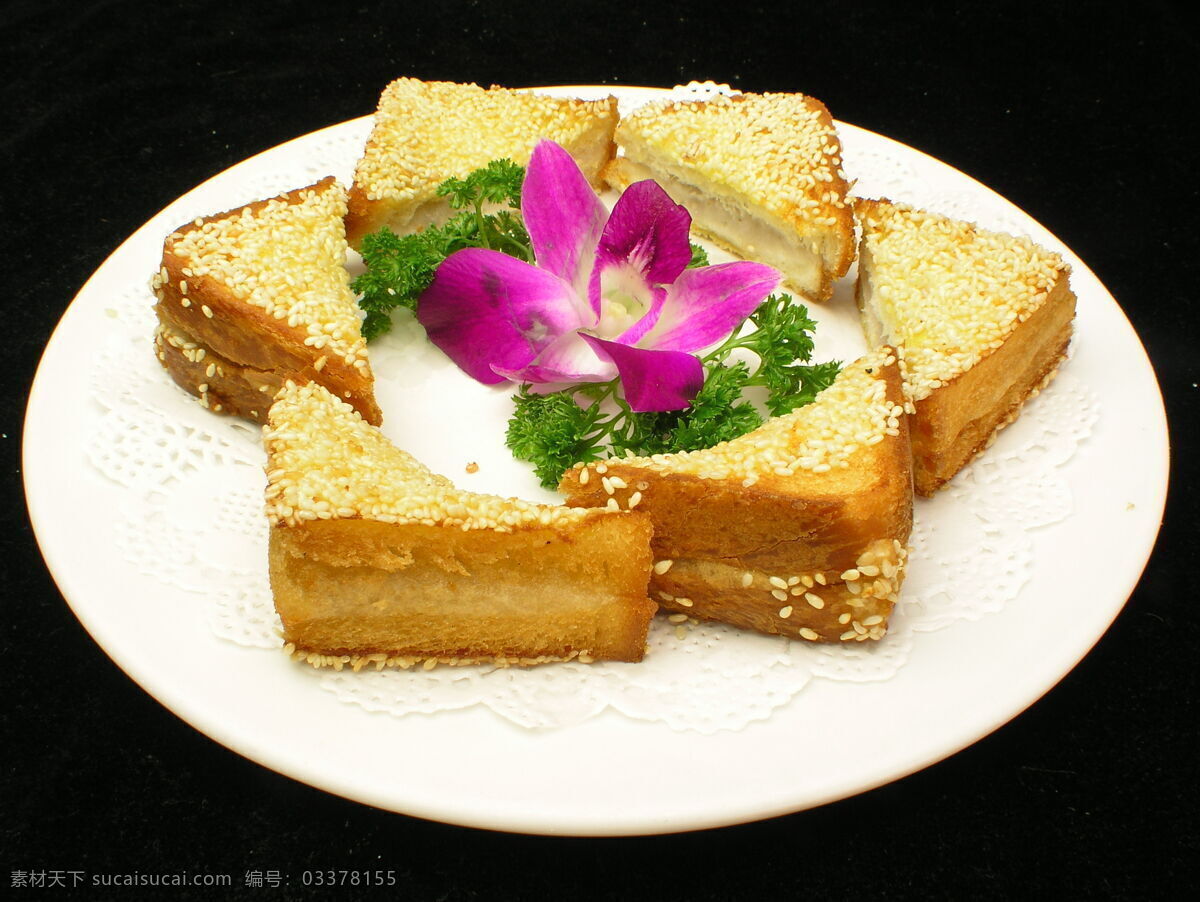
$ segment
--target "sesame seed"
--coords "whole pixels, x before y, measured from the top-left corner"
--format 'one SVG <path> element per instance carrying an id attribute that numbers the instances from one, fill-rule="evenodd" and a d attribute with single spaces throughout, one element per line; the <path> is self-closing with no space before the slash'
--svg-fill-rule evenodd
<path id="1" fill-rule="evenodd" d="M 818 596 L 813 593 L 809 592 L 804 594 L 804 598 L 813 608 L 820 609 L 824 608 L 825 602 Z"/>
<path id="2" fill-rule="evenodd" d="M 781 601 L 786 601 L 788 598 L 788 593 L 784 590 L 778 589 L 776 588 L 771 591 L 772 596 Z"/>
<path id="3" fill-rule="evenodd" d="M 785 619 L 789 618 L 793 611 L 793 607 L 791 605 L 787 605 L 780 609 L 779 613 L 779 617 Z"/>
<path id="4" fill-rule="evenodd" d="M 693 602 L 690 598 L 682 597 L 678 597 L 675 599 L 675 603 L 681 606 L 686 607 L 693 607 Z"/>
<path id="5" fill-rule="evenodd" d="M 802 627 L 799 631 L 800 636 L 805 639 L 811 641 L 815 641 L 819 639 L 819 634 L 810 628 L 806 627 Z"/>
<path id="6" fill-rule="evenodd" d="M 661 575 L 666 573 L 670 569 L 673 564 L 673 559 L 663 559 L 656 562 L 653 568 L 655 573 Z"/>
<path id="7" fill-rule="evenodd" d="M 741 583 L 743 587 L 749 587 L 752 585 L 754 577 L 752 571 L 746 571 L 742 574 Z"/>

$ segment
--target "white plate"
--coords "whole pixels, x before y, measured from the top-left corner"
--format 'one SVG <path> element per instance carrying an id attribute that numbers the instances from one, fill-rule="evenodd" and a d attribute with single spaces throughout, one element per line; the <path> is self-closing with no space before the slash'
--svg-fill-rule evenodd
<path id="1" fill-rule="evenodd" d="M 789 704 L 741 730 L 700 735 L 607 712 L 576 726 L 545 731 L 524 730 L 483 709 L 400 717 L 369 713 L 316 690 L 284 657 L 218 640 L 192 602 L 124 564 L 114 545 L 109 515 L 122 502 L 122 488 L 90 476 L 83 450 L 100 415 L 88 402 L 90 365 L 97 342 L 113 324 L 106 312 L 112 297 L 144 283 L 157 266 L 162 237 L 193 211 L 216 212 L 231 193 L 244 201 L 263 173 L 285 174 L 295 188 L 333 170 L 344 178 L 353 158 L 323 167 L 323 154 L 345 154 L 348 137 L 363 134 L 363 119 L 310 134 L 235 166 L 181 198 L 130 237 L 90 279 L 67 310 L 46 349 L 30 397 L 24 437 L 25 479 L 32 522 L 49 568 L 76 615 L 115 662 L 165 706 L 217 741 L 274 770 L 320 788 L 380 807 L 440 821 L 524 832 L 597 835 L 667 832 L 743 822 L 816 806 L 894 780 L 971 744 L 1033 703 L 1083 657 L 1110 624 L 1137 583 L 1157 533 L 1166 492 L 1167 436 L 1161 397 L 1144 349 L 1114 300 L 1084 264 L 1028 217 L 968 177 L 894 141 L 840 124 L 845 145 L 888 162 L 897 171 L 936 171 L 939 184 L 962 188 L 1070 259 L 1079 304 L 1076 349 L 1069 369 L 1103 401 L 1103 417 L 1065 469 L 1074 497 L 1075 513 L 1039 542 L 1032 580 L 1003 612 L 916 637 L 909 664 L 890 680 L 869 685 L 815 680 Z M 578 88 L 582 97 L 611 91 L 629 102 L 654 96 L 650 89 Z M 852 310 L 827 314 L 851 323 Z M 939 197 L 915 198 L 936 209 Z"/>

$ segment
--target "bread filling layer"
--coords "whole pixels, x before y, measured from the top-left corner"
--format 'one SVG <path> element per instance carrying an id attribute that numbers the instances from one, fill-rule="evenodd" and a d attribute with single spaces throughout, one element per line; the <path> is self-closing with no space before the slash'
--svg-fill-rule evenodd
<path id="1" fill-rule="evenodd" d="M 795 289 L 811 296 L 818 296 L 823 282 L 823 268 L 821 256 L 813 251 L 799 235 L 785 233 L 771 223 L 757 216 L 734 198 L 712 187 L 704 190 L 685 181 L 679 175 L 643 163 L 627 155 L 621 159 L 621 167 L 629 177 L 629 182 L 654 178 L 675 201 L 688 209 L 697 228 L 711 236 L 713 240 L 736 251 L 747 258 L 773 266 L 782 272 Z"/>

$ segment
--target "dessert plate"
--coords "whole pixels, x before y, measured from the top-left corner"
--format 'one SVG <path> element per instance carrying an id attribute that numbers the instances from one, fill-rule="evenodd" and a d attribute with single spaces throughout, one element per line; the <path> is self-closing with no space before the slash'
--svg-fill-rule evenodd
<path id="1" fill-rule="evenodd" d="M 663 833 L 746 822 L 820 805 L 897 779 L 967 746 L 1015 716 L 1060 680 L 1095 644 L 1133 591 L 1157 535 L 1166 493 L 1168 444 L 1161 394 L 1142 346 L 1118 305 L 1085 264 L 1028 216 L 965 175 L 891 139 L 839 122 L 847 161 L 872 171 L 860 188 L 1004 230 L 1024 232 L 1068 258 L 1079 303 L 1076 346 L 1064 372 L 1104 404 L 1087 436 L 1058 468 L 1070 513 L 1058 523 L 1031 526 L 1028 580 L 1002 609 L 912 636 L 904 666 L 885 679 L 863 682 L 814 679 L 787 702 L 734 728 L 701 731 L 608 710 L 565 725 L 528 729 L 481 706 L 395 716 L 319 691 L 308 669 L 279 654 L 220 638 L 194 588 L 176 578 L 191 562 L 157 551 L 134 563 L 129 549 L 157 549 L 163 533 L 201 528 L 205 498 L 170 523 L 127 517 L 140 499 L 155 494 L 155 471 L 137 473 L 139 500 L 115 460 L 136 468 L 164 448 L 131 448 L 139 433 L 114 428 L 103 407 L 115 370 L 86 366 L 114 345 L 153 363 L 147 281 L 158 265 L 163 236 L 184 221 L 337 174 L 347 183 L 370 120 L 360 119 L 315 132 L 238 164 L 176 201 L 123 243 L 80 290 L 46 347 L 29 399 L 24 438 L 24 471 L 30 514 L 46 563 L 75 614 L 113 660 L 163 705 L 215 740 L 261 764 L 321 789 L 382 808 L 440 821 L 510 831 L 583 835 Z M 416 455 L 471 489 L 546 497 L 503 447 L 503 420 L 490 432 L 462 417 L 411 431 Z M 419 385 L 432 358 L 382 354 L 375 364 L 386 425 L 405 431 L 397 385 Z M 848 282 L 833 303 L 818 311 L 818 358 L 852 355 L 858 332 Z M 233 572 L 247 543 L 234 534 L 190 553 Z M 154 403 L 183 423 L 198 415 L 195 402 L 161 377 Z M 647 88 L 569 87 L 543 90 L 584 97 L 614 93 L 627 106 L 667 93 Z M 175 466 L 198 468 L 229 449 L 208 440 L 181 444 Z M 483 460 L 477 481 L 467 481 L 464 464 Z M 265 559 L 247 564 L 265 582 Z M 127 334 L 130 316 L 147 324 Z M 438 396 L 426 410 L 449 406 Z M 246 429 L 224 420 L 218 429 Z M 917 516 L 938 517 L 933 505 Z"/>

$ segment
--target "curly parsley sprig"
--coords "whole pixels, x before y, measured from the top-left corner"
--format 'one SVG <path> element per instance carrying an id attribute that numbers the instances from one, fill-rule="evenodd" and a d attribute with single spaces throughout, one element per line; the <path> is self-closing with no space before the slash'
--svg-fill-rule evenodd
<path id="1" fill-rule="evenodd" d="M 539 395 L 522 385 L 513 399 L 516 407 L 507 427 L 506 443 L 517 458 L 531 463 L 543 486 L 553 488 L 572 464 L 628 454 L 645 455 L 703 449 L 747 433 L 763 423 L 763 417 L 743 393 L 756 385 L 766 389 L 766 410 L 777 416 L 808 403 L 833 381 L 841 367 L 837 361 L 808 365 L 813 347 L 811 332 L 815 326 L 805 307 L 783 294 L 771 296 L 747 319 L 756 329 L 743 335 L 740 326 L 725 342 L 701 358 L 706 370 L 705 382 L 689 407 L 679 411 L 634 413 L 619 392 L 619 380 L 584 385 Z M 734 350 L 751 351 L 758 359 L 753 369 L 743 360 L 728 361 Z"/>

